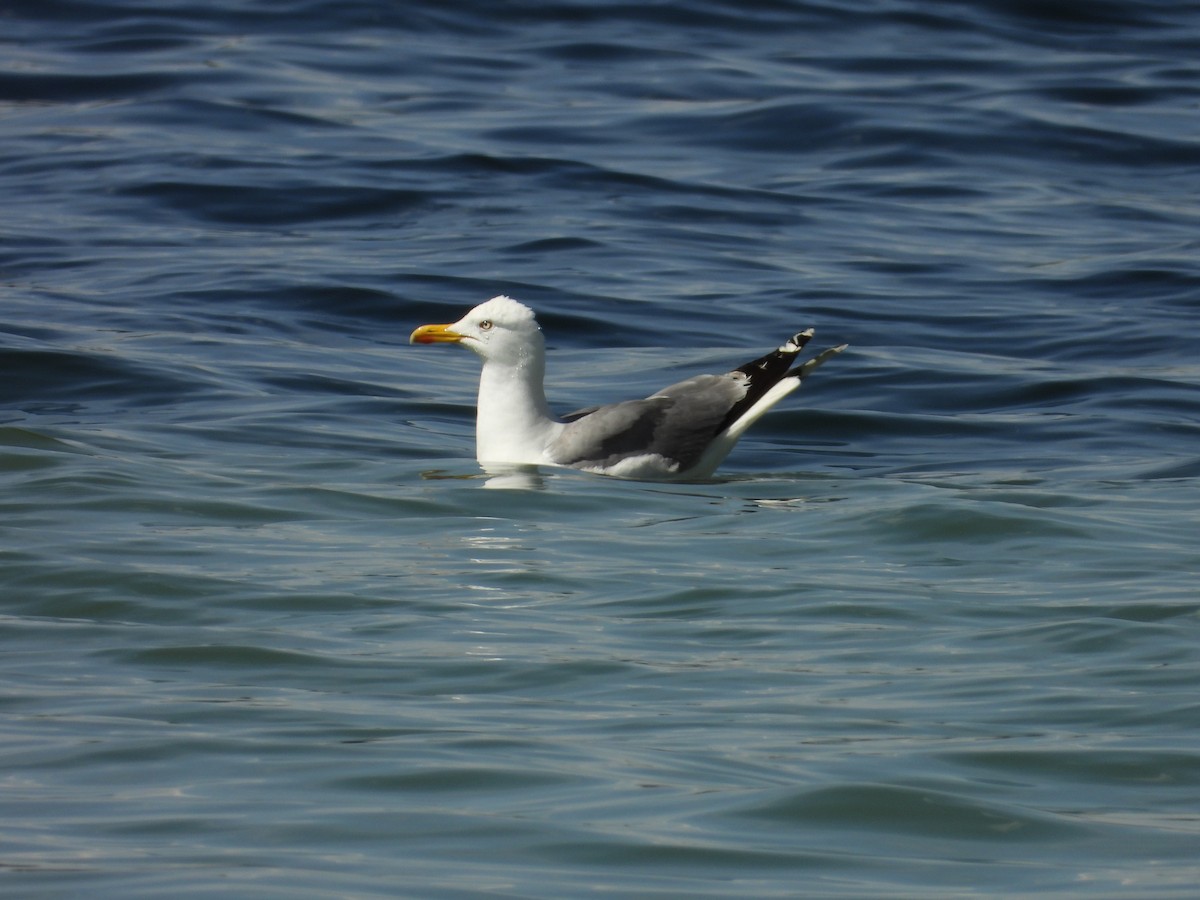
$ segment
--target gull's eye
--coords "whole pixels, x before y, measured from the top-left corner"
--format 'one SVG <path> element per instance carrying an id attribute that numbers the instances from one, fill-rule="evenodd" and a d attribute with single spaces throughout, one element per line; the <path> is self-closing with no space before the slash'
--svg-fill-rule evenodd
<path id="1" fill-rule="evenodd" d="M 493 322 L 490 320 L 482 320 L 479 325 L 480 330 L 485 331 L 490 331 L 493 327 Z"/>

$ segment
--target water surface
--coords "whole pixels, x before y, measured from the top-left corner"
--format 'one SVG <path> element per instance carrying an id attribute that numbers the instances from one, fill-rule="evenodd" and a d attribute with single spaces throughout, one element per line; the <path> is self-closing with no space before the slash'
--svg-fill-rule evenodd
<path id="1" fill-rule="evenodd" d="M 4 775 L 0 865 L 20 897 L 737 897 L 1192 896 L 1200 825 L 1200 547 L 1196 542 L 1200 372 L 1191 335 L 1197 316 L 1197 9 L 1185 4 L 671 2 L 458 4 L 37 2 L 8 4 L 0 47 L 0 615 Z M 645 393 L 699 371 L 725 371 L 811 325 L 817 346 L 852 345 L 748 434 L 711 483 L 657 486 L 548 470 L 505 481 L 481 472 L 472 455 L 476 360 L 454 348 L 407 346 L 414 325 L 448 320 L 501 291 L 534 305 L 549 339 L 551 403 L 560 411 Z"/>

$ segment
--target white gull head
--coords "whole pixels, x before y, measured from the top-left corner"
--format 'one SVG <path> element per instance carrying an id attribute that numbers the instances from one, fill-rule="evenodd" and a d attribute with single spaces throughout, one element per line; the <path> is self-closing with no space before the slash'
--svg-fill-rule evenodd
<path id="1" fill-rule="evenodd" d="M 544 342 L 541 331 L 530 308 L 504 295 L 495 297 L 476 307 L 448 328 L 461 336 L 461 342 L 485 361 L 520 367 L 528 365 L 532 356 L 540 356 L 544 351 Z"/>
<path id="2" fill-rule="evenodd" d="M 421 326 L 412 333 L 410 343 L 460 343 L 479 355 L 483 362 L 477 405 L 476 442 L 479 461 L 532 464 L 548 462 L 544 449 L 564 427 L 550 416 L 543 389 L 545 365 L 544 338 L 530 308 L 506 296 L 497 296 L 474 308 L 454 324 Z"/>

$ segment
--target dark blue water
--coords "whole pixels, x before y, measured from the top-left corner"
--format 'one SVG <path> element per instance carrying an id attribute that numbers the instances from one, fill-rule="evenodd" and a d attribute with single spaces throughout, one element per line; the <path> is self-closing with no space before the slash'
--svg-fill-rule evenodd
<path id="1" fill-rule="evenodd" d="M 0 9 L 0 861 L 7 892 L 19 897 L 391 897 L 1192 896 L 1200 876 L 1200 540 L 1200 372 L 1193 333 L 1200 310 L 1200 6 L 1185 3 L 975 2 L 349 3 L 17 1 Z M 817 345 L 852 344 L 746 436 L 711 484 L 654 486 L 550 470 L 515 486 L 484 478 L 472 456 L 476 360 L 454 348 L 407 346 L 414 325 L 447 321 L 498 292 L 537 308 L 550 347 L 549 396 L 558 411 L 638 395 L 702 371 L 723 371 L 814 325 Z"/>

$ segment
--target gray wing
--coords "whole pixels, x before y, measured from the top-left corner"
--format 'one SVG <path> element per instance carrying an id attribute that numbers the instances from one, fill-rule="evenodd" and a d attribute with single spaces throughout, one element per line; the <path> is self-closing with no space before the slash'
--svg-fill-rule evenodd
<path id="1" fill-rule="evenodd" d="M 551 457 L 559 464 L 580 467 L 609 467 L 626 458 L 654 453 L 677 463 L 680 470 L 686 470 L 698 461 L 706 448 L 725 426 L 729 413 L 747 394 L 748 377 L 738 371 L 723 375 L 701 375 L 665 388 L 648 398 L 586 409 L 566 416 L 567 426 L 550 449 Z"/>

